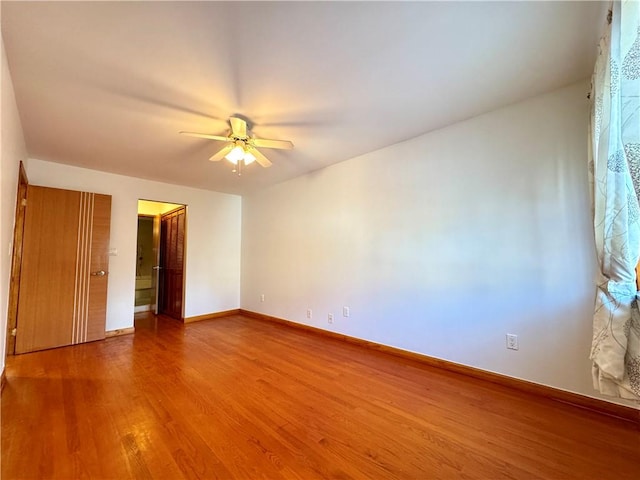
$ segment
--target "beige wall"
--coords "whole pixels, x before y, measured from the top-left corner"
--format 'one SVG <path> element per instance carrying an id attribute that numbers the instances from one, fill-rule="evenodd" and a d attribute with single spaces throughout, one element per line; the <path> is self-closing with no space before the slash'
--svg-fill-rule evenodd
<path id="1" fill-rule="evenodd" d="M 0 350 L 2 353 L 0 371 L 4 368 L 4 357 L 6 338 L 8 298 L 8 294 L 10 275 L 13 232 L 19 164 L 20 161 L 27 162 L 27 154 L 21 125 L 3 42 L 2 43 L 2 67 L 0 81 L 1 96 L 0 101 L 0 109 L 1 113 L 0 122 L 1 147 L 0 158 L 0 260 Z"/>
<path id="2" fill-rule="evenodd" d="M 590 347 L 594 291 L 595 261 L 587 177 L 588 81 L 584 81 L 341 163 L 243 197 L 242 308 L 274 316 L 594 397 L 591 381 Z M 506 333 L 519 335 L 520 350 L 506 350 Z M 342 317 L 343 306 L 350 307 L 350 317 Z M 334 314 L 334 324 L 328 324 L 328 313 Z M 307 309 L 312 309 L 312 319 L 307 318 Z"/>

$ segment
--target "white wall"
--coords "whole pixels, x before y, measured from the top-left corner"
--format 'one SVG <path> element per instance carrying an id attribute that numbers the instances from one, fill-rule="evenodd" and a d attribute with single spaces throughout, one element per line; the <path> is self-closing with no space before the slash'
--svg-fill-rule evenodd
<path id="1" fill-rule="evenodd" d="M 118 256 L 110 256 L 106 329 L 111 330 L 133 326 L 135 277 L 138 199 L 162 201 L 187 205 L 185 317 L 189 317 L 239 308 L 240 268 L 241 197 L 112 174 L 34 159 L 30 159 L 27 172 L 31 184 L 112 195 L 111 238 L 110 247 L 118 249 Z"/>
<path id="2" fill-rule="evenodd" d="M 586 167 L 589 84 L 584 82 L 513 105 L 271 187 L 243 198 L 242 308 L 555 387 L 592 396 L 589 354 L 595 266 Z M 520 351 L 506 350 L 505 333 L 519 335 Z M 342 306 L 350 306 L 350 318 L 342 317 Z M 332 326 L 326 320 L 330 311 L 336 317 Z M 313 319 L 306 319 L 307 307 L 313 310 Z"/>
<path id="3" fill-rule="evenodd" d="M 8 297 L 11 263 L 13 233 L 19 165 L 20 160 L 27 162 L 27 156 L 21 124 L 15 100 L 14 91 L 6 56 L 3 42 L 0 34 L 0 41 L 2 45 L 2 67 L 0 80 L 1 98 L 0 109 L 1 113 L 0 122 L 0 219 L 0 351 L 0 371 L 4 370 L 6 340 Z"/>

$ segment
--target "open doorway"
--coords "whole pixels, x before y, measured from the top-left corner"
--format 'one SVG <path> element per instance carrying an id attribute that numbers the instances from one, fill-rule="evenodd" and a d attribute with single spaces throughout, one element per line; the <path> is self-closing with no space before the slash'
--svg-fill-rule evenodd
<path id="1" fill-rule="evenodd" d="M 138 222 L 136 264 L 135 305 L 134 309 L 136 317 L 144 312 L 151 314 L 164 314 L 182 321 L 184 298 L 184 264 L 186 217 L 186 205 L 144 200 L 138 200 Z"/>
<path id="2" fill-rule="evenodd" d="M 157 241 L 154 237 L 154 224 L 156 220 L 154 216 L 142 214 L 138 214 L 138 223 L 136 263 L 135 300 L 135 307 L 134 311 L 138 313 L 146 311 L 152 311 L 157 314 L 156 299 L 157 299 L 156 292 L 157 275 L 154 275 L 159 267 L 157 255 Z"/>

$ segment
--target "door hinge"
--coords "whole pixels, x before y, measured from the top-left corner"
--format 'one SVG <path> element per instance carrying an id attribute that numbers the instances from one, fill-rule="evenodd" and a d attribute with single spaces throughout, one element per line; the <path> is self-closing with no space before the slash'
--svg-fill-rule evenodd
<path id="1" fill-rule="evenodd" d="M 11 336 L 16 337 L 17 335 L 17 328 L 13 328 L 11 331 Z"/>
<path id="2" fill-rule="evenodd" d="M 27 205 L 27 200 L 28 199 L 24 198 L 21 200 L 21 204 L 23 207 Z"/>

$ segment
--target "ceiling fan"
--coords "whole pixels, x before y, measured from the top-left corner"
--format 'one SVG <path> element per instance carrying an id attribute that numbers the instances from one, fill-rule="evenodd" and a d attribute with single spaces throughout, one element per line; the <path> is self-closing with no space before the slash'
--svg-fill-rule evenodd
<path id="1" fill-rule="evenodd" d="M 273 163 L 263 155 L 257 148 L 286 149 L 293 149 L 293 143 L 285 140 L 276 140 L 256 138 L 250 133 L 245 119 L 235 116 L 229 118 L 231 129 L 227 136 L 223 136 L 192 132 L 181 131 L 178 133 L 190 136 L 226 142 L 228 144 L 208 159 L 211 161 L 219 161 L 225 158 L 231 162 L 236 168 L 232 171 L 240 175 L 243 167 L 255 161 L 263 167 L 270 167 Z"/>

